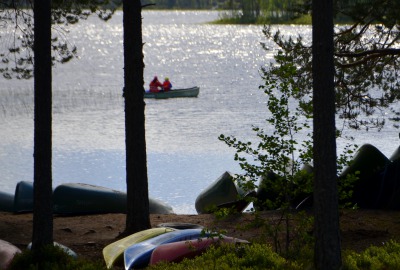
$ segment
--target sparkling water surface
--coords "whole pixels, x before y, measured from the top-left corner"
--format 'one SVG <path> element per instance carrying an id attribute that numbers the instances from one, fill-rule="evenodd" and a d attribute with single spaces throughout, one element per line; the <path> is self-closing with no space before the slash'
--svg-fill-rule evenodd
<path id="1" fill-rule="evenodd" d="M 226 171 L 240 172 L 239 166 L 233 159 L 234 151 L 218 140 L 220 134 L 233 135 L 245 141 L 253 138 L 252 125 L 266 127 L 265 119 L 268 115 L 265 95 L 258 88 L 262 81 L 259 73 L 260 67 L 271 60 L 274 52 L 272 43 L 270 51 L 263 51 L 259 42 L 267 42 L 262 33 L 262 26 L 224 25 L 206 24 L 218 18 L 218 12 L 198 11 L 144 11 L 143 16 L 143 33 L 146 88 L 154 75 L 158 75 L 161 80 L 167 75 L 175 88 L 200 86 L 199 98 L 190 98 L 159 100 L 146 100 L 146 133 L 148 160 L 149 195 L 171 205 L 176 213 L 195 214 L 194 202 L 200 192 Z M 125 151 L 124 114 L 122 93 L 123 81 L 123 43 L 122 12 L 117 12 L 109 22 L 105 23 L 94 17 L 69 27 L 68 40 L 78 48 L 79 58 L 63 65 L 55 65 L 53 72 L 53 186 L 69 182 L 87 183 L 125 191 Z M 13 193 L 17 182 L 33 180 L 33 81 L 7 80 L 0 77 L 0 187 L 2 191 Z M 357 144 L 372 143 L 388 156 L 398 147 L 398 130 L 389 126 L 380 132 L 373 131 L 353 133 Z M 287 35 L 301 34 L 309 38 L 312 30 L 307 26 L 279 26 L 280 30 Z M 345 142 L 338 141 L 339 150 Z"/>

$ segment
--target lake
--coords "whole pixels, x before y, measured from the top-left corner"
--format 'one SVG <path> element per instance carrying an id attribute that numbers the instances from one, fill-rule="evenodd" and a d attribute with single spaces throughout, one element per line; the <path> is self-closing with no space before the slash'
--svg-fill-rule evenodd
<path id="1" fill-rule="evenodd" d="M 258 88 L 262 81 L 259 73 L 260 67 L 272 60 L 274 50 L 264 51 L 259 42 L 267 42 L 262 33 L 262 26 L 224 25 L 205 24 L 218 18 L 218 12 L 200 11 L 144 11 L 143 16 L 143 33 L 146 88 L 155 74 L 160 78 L 169 77 L 175 89 L 198 85 L 200 89 L 199 97 L 163 100 L 146 100 L 146 133 L 148 160 L 149 195 L 171 205 L 176 213 L 195 214 L 194 202 L 200 192 L 226 171 L 240 172 L 239 166 L 233 159 L 234 151 L 218 140 L 219 134 L 232 135 L 243 140 L 253 139 L 252 125 L 266 127 L 265 120 L 268 114 L 265 95 Z M 68 40 L 77 46 L 79 57 L 64 65 L 56 65 L 53 70 L 53 187 L 62 183 L 77 182 L 98 185 L 125 191 L 125 152 L 124 113 L 122 93 L 123 81 L 123 65 L 122 12 L 117 12 L 107 24 L 94 17 L 69 27 Z M 7 80 L 0 77 L 0 156 L 0 189 L 13 194 L 17 181 L 33 181 L 33 81 Z M 350 132 L 356 139 L 357 144 L 372 143 L 388 156 L 398 147 L 398 130 L 388 125 L 383 131 Z M 310 26 L 275 26 L 288 35 L 301 34 L 309 38 L 311 34 Z M 345 141 L 338 141 L 339 150 L 344 145 Z"/>

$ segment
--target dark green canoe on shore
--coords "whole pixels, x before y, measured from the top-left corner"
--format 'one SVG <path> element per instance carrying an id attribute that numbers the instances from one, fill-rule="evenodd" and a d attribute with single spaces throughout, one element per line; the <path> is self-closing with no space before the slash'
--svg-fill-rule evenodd
<path id="1" fill-rule="evenodd" d="M 53 193 L 54 211 L 59 214 L 85 214 L 108 213 L 126 213 L 126 205 L 127 195 L 123 192 L 103 187 L 79 183 L 68 183 L 57 186 Z M 170 206 L 156 199 L 149 198 L 149 206 L 150 214 L 170 214 L 174 213 Z"/>
<path id="2" fill-rule="evenodd" d="M 196 210 L 199 214 L 210 213 L 218 209 L 225 208 L 229 208 L 238 212 L 243 212 L 250 203 L 248 197 L 256 196 L 254 191 L 246 192 L 241 188 L 236 183 L 234 175 L 229 172 L 225 172 L 217 179 L 198 195 L 195 202 L 195 206 Z"/>
<path id="3" fill-rule="evenodd" d="M 54 214 L 72 215 L 93 214 L 110 213 L 126 213 L 126 202 L 127 198 L 126 193 L 108 188 L 92 185 L 80 183 L 68 183 L 57 186 L 53 191 Z M 1 210 L 9 212 L 20 213 L 29 212 L 33 212 L 33 182 L 22 181 L 17 184 L 14 196 L 8 195 L 4 198 L 5 204 Z M 149 206 L 150 214 L 174 214 L 172 207 L 157 199 L 149 198 Z M 10 207 L 10 198 L 13 198 L 13 207 Z"/>

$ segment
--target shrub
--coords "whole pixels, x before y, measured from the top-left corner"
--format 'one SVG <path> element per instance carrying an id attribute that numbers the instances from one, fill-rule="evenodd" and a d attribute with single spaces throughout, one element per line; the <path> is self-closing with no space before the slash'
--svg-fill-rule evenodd
<path id="1" fill-rule="evenodd" d="M 281 269 L 290 270 L 305 269 L 304 265 L 296 262 L 291 262 L 280 256 L 277 253 L 273 252 L 270 246 L 263 244 L 242 245 L 236 246 L 231 244 L 229 245 L 222 245 L 219 247 L 212 247 L 206 251 L 203 255 L 190 260 L 185 259 L 180 264 L 172 263 L 161 263 L 151 267 L 148 269 L 157 270 L 161 269 L 176 270 L 205 269 L 210 270 L 215 269 L 213 270 L 258 269 Z"/>
<path id="2" fill-rule="evenodd" d="M 37 252 L 30 250 L 24 250 L 21 254 L 17 254 L 8 269 L 11 270 L 20 270 L 22 269 L 27 270 L 99 270 L 106 269 L 104 263 L 86 261 L 82 259 L 76 259 L 72 257 L 67 254 L 59 247 L 49 245 L 51 246 L 44 246 L 41 252 Z"/>
<path id="3" fill-rule="evenodd" d="M 343 259 L 343 270 L 384 270 L 388 269 L 395 270 L 400 269 L 400 244 L 396 242 L 391 240 L 380 247 L 372 246 L 367 249 L 361 253 L 357 253 L 353 251 L 349 252 Z"/>

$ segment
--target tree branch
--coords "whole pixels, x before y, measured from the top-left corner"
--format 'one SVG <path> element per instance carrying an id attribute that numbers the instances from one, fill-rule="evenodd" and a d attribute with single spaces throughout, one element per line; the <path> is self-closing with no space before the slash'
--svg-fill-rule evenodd
<path id="1" fill-rule="evenodd" d="M 150 6 L 157 5 L 154 3 L 149 3 L 151 4 L 147 4 L 140 6 L 143 8 Z"/>
<path id="2" fill-rule="evenodd" d="M 349 52 L 345 53 L 335 53 L 335 56 L 340 57 L 355 57 L 355 58 L 359 57 L 363 57 L 367 56 L 369 57 L 371 56 L 376 57 L 390 55 L 400 55 L 400 49 L 394 48 L 388 48 L 384 49 L 379 49 L 369 50 L 357 53 L 353 53 Z"/>

